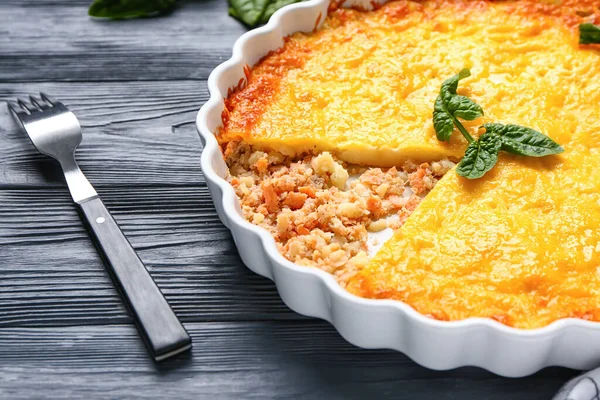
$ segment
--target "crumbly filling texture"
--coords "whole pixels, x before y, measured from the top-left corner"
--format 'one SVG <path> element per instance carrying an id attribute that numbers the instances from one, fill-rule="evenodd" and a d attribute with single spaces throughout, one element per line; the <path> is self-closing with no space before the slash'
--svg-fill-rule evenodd
<path id="1" fill-rule="evenodd" d="M 246 76 L 227 95 L 217 136 L 231 171 L 230 182 L 236 188 L 245 217 L 273 234 L 282 254 L 293 262 L 322 269 L 335 275 L 342 287 L 359 297 L 401 300 L 422 314 L 441 320 L 460 320 L 471 317 L 488 317 L 517 328 L 537 328 L 565 316 L 600 321 L 600 243 L 600 175 L 595 173 L 600 157 L 600 114 L 599 45 L 579 45 L 579 23 L 600 24 L 599 0 L 523 0 L 515 1 L 392 0 L 373 12 L 331 7 L 321 28 L 312 33 L 296 33 L 285 39 L 283 46 L 244 71 Z M 438 141 L 431 114 L 443 81 L 466 67 L 473 75 L 458 87 L 458 94 L 467 96 L 485 109 L 485 116 L 462 124 L 471 135 L 479 138 L 484 123 L 517 124 L 542 132 L 566 149 L 560 156 L 533 158 L 502 154 L 496 166 L 483 179 L 465 180 L 451 171 L 431 190 L 453 163 L 435 160 L 463 158 L 468 142 L 456 131 L 449 143 Z M 373 237 L 382 238 L 401 227 L 369 261 Z"/>
<path id="2" fill-rule="evenodd" d="M 230 171 L 228 178 L 240 200 L 242 211 L 247 220 L 266 229 L 273 235 L 280 251 L 287 259 L 297 264 L 319 268 L 334 275 L 342 286 L 369 261 L 367 240 L 370 232 L 374 233 L 389 228 L 396 229 L 400 227 L 442 176 L 455 165 L 449 160 L 418 164 L 407 162 L 400 168 L 368 168 L 344 163 L 328 152 L 317 154 L 306 154 L 292 159 L 276 152 L 259 150 L 241 142 L 229 142 L 224 149 L 225 159 Z"/>

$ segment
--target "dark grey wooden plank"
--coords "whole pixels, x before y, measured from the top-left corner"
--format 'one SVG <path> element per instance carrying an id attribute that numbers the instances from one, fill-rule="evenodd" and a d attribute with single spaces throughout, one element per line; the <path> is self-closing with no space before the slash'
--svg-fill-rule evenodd
<path id="1" fill-rule="evenodd" d="M 186 323 L 194 342 L 192 353 L 157 366 L 149 360 L 133 327 L 120 325 L 92 327 L 47 328 L 43 329 L 11 328 L 0 329 L 0 396 L 18 399 L 36 398 L 41 392 L 45 398 L 141 398 L 162 399 L 166 398 L 329 399 L 547 399 L 575 372 L 557 368 L 547 369 L 528 379 L 503 379 L 476 368 L 462 368 L 454 371 L 436 372 L 418 366 L 400 353 L 384 350 L 363 350 L 346 343 L 327 323 L 312 320 L 306 321 L 271 323 L 242 322 L 220 323 Z"/>
<path id="2" fill-rule="evenodd" d="M 0 3 L 0 81 L 27 82 L 38 81 L 161 80 L 184 79 L 206 79 L 212 69 L 230 56 L 232 44 L 246 29 L 227 15 L 227 3 L 222 0 L 207 0 L 198 2 L 181 2 L 171 16 L 160 18 L 120 21 L 91 19 L 87 14 L 87 4 L 64 5 L 41 2 L 33 6 L 24 2 Z"/>
<path id="3" fill-rule="evenodd" d="M 76 112 L 85 128 L 79 158 L 84 169 L 195 339 L 193 353 L 158 366 L 151 363 L 72 205 L 56 165 L 36 152 L 8 118 L 5 107 L 0 104 L 0 398 L 208 398 L 256 398 L 343 399 L 362 398 L 425 399 L 547 399 L 575 372 L 562 369 L 548 369 L 528 379 L 506 380 L 475 368 L 438 373 L 421 368 L 400 353 L 358 349 L 345 342 L 328 323 L 301 317 L 288 310 L 276 294 L 273 284 L 243 268 L 228 233 L 215 216 L 199 167 L 201 147 L 193 123 L 197 109 L 207 98 L 205 79 L 215 66 L 229 57 L 232 43 L 246 29 L 226 14 L 226 0 L 183 1 L 169 17 L 128 21 L 101 21 L 88 18 L 86 12 L 90 0 L 7 0 L 0 2 L 0 100 L 43 90 L 63 100 Z"/>
<path id="4" fill-rule="evenodd" d="M 303 319 L 285 307 L 271 282 L 251 272 L 241 263 L 228 231 L 218 220 L 206 187 L 138 188 L 114 188 L 101 190 L 100 195 L 175 310 L 184 321 L 253 320 L 276 319 Z M 119 323 L 129 319 L 65 189 L 47 188 L 46 189 L 0 190 L 0 249 L 0 283 L 0 326 L 32 326 Z"/>
<path id="5" fill-rule="evenodd" d="M 58 163 L 36 151 L 21 128 L 11 117 L 6 106 L 1 102 L 41 91 L 47 92 L 63 102 L 74 111 L 83 127 L 83 141 L 77 153 L 77 158 L 83 171 L 95 186 L 121 186 L 195 184 L 203 184 L 200 166 L 201 144 L 195 126 L 195 117 L 200 107 L 207 99 L 206 83 L 187 80 L 167 83 L 161 82 L 68 83 L 0 84 L 0 183 L 0 187 L 13 186 L 65 185 Z"/>
<path id="6" fill-rule="evenodd" d="M 200 107 L 208 98 L 208 94 L 205 81 L 183 80 L 169 82 L 159 81 L 99 82 L 68 82 L 0 83 L 0 101 L 14 100 L 19 97 L 23 98 L 41 91 L 53 96 L 75 112 L 84 128 L 97 127 L 144 121 L 165 120 L 165 122 L 177 122 L 181 120 L 181 116 L 193 118 Z"/>
<path id="7" fill-rule="evenodd" d="M 65 7 L 72 6 L 83 6 L 87 7 L 91 4 L 91 0 L 27 0 L 26 5 L 30 8 L 38 6 L 61 6 Z M 22 6 L 26 3 L 22 0 L 3 0 L 2 4 L 6 6 Z"/>

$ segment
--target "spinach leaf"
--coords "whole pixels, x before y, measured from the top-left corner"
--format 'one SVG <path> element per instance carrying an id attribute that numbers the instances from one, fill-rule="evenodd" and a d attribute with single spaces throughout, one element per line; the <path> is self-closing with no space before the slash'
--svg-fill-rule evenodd
<path id="1" fill-rule="evenodd" d="M 444 81 L 441 87 L 440 92 L 434 104 L 433 123 L 437 138 L 441 141 L 449 141 L 455 125 L 470 143 L 474 140 L 457 118 L 461 118 L 467 120 L 473 120 L 484 115 L 482 108 L 468 97 L 457 94 L 457 90 L 459 81 L 470 76 L 471 74 L 469 69 L 463 69 L 456 75 Z"/>
<path id="2" fill-rule="evenodd" d="M 229 0 L 229 14 L 233 17 L 239 20 L 249 27 L 253 27 L 262 24 L 266 24 L 275 11 L 287 5 L 301 1 L 303 0 Z"/>
<path id="3" fill-rule="evenodd" d="M 261 24 L 266 24 L 274 13 L 276 11 L 281 8 L 290 4 L 296 3 L 303 0 L 271 0 L 267 6 L 259 22 Z"/>
<path id="4" fill-rule="evenodd" d="M 492 169 L 497 162 L 499 152 L 501 148 L 501 142 L 500 137 L 492 133 L 486 132 L 476 141 L 470 143 L 466 150 L 465 154 L 457 166 L 457 172 L 459 175 L 469 179 L 476 179 L 481 177 L 487 172 Z"/>
<path id="5" fill-rule="evenodd" d="M 434 104 L 433 121 L 434 128 L 436 133 L 437 139 L 441 141 L 449 141 L 454 129 L 454 121 L 451 115 L 448 111 L 442 99 L 442 95 L 438 95 L 438 96 Z"/>
<path id="6" fill-rule="evenodd" d="M 470 135 L 458 119 L 473 120 L 484 115 L 482 108 L 470 99 L 456 93 L 459 81 L 471 75 L 469 69 L 464 69 L 456 75 L 444 82 L 434 104 L 433 123 L 437 138 L 441 141 L 448 141 L 455 126 L 469 143 L 464 155 L 458 165 L 456 170 L 459 175 L 469 179 L 480 178 L 497 163 L 498 155 L 501 150 L 511 153 L 526 156 L 539 157 L 561 153 L 565 150 L 557 143 L 547 136 L 533 129 L 516 125 L 506 125 L 498 123 L 487 123 L 479 128 L 485 128 L 485 133 L 476 140 Z"/>
<path id="7" fill-rule="evenodd" d="M 453 95 L 449 102 L 447 104 L 447 110 L 451 113 L 456 117 L 466 120 L 470 121 L 480 117 L 484 115 L 481 107 L 476 103 L 472 100 L 467 97 L 460 95 Z"/>
<path id="8" fill-rule="evenodd" d="M 505 125 L 497 123 L 488 123 L 483 125 L 487 133 L 494 134 L 499 136 L 502 144 L 502 150 L 515 154 L 534 157 L 541 157 L 549 155 L 562 153 L 564 150 L 560 145 L 547 136 L 533 129 L 526 127 L 511 124 Z"/>
<path id="9" fill-rule="evenodd" d="M 169 11 L 174 8 L 176 0 L 95 0 L 89 8 L 88 13 L 90 16 L 116 19 L 135 18 L 143 17 L 161 14 Z"/>
<path id="10" fill-rule="evenodd" d="M 467 68 L 463 68 L 459 73 L 443 82 L 441 87 L 440 94 L 456 94 L 458 86 L 459 81 L 466 78 L 471 76 L 471 71 Z"/>
<path id="11" fill-rule="evenodd" d="M 136 18 L 158 15 L 171 11 L 175 6 L 177 0 L 94 0 L 88 11 L 89 16 L 117 19 Z M 267 23 L 273 13 L 284 6 L 298 2 L 303 0 L 228 0 L 229 4 L 228 14 L 239 20 L 248 26 L 251 27 Z"/>
<path id="12" fill-rule="evenodd" d="M 247 25 L 251 27 L 258 25 L 260 23 L 261 19 L 265 13 L 266 9 L 270 2 L 270 0 L 229 0 L 229 14 Z"/>
<path id="13" fill-rule="evenodd" d="M 589 23 L 586 23 L 579 26 L 580 32 L 579 44 L 593 44 L 600 43 L 600 26 Z"/>

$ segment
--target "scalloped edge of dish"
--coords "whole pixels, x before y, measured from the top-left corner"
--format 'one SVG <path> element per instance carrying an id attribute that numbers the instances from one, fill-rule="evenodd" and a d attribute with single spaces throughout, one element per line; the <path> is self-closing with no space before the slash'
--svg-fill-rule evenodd
<path id="1" fill-rule="evenodd" d="M 443 370 L 466 366 L 478 366 L 501 376 L 514 377 L 528 376 L 547 366 L 560 366 L 578 369 L 588 369 L 600 365 L 600 345 L 600 323 L 571 318 L 558 320 L 542 328 L 526 330 L 509 327 L 488 318 L 471 318 L 459 321 L 438 321 L 424 316 L 405 303 L 393 300 L 375 300 L 356 297 L 340 287 L 332 276 L 319 269 L 299 266 L 284 258 L 278 251 L 273 237 L 265 230 L 245 220 L 232 186 L 224 179 L 227 169 L 214 133 L 221 123 L 221 114 L 229 88 L 237 86 L 245 79 L 244 67 L 255 63 L 268 52 L 282 46 L 284 37 L 299 31 L 310 32 L 322 22 L 329 6 L 329 0 L 311 0 L 283 7 L 274 14 L 267 25 L 247 32 L 235 42 L 231 58 L 214 69 L 208 80 L 209 99 L 198 112 L 196 123 L 204 147 L 201 157 L 201 166 L 220 220 L 230 229 L 242 260 L 249 269 L 274 281 L 281 298 L 289 308 L 301 314 L 329 321 L 348 342 L 363 348 L 382 348 L 400 351 L 427 368 Z M 370 0 L 352 0 L 351 4 L 370 7 Z"/>

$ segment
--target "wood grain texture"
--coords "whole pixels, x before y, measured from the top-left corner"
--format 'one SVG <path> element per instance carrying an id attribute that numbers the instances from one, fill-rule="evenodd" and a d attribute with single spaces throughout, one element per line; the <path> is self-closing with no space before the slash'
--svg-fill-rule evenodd
<path id="1" fill-rule="evenodd" d="M 206 82 L 184 81 L 166 83 L 154 82 L 84 83 L 0 84 L 0 101 L 14 100 L 41 91 L 48 93 L 68 106 L 77 116 L 83 128 L 83 140 L 76 154 L 80 167 L 95 187 L 172 185 L 183 184 L 203 184 L 203 179 L 200 167 L 201 143 L 195 127 L 195 118 L 199 108 L 207 98 Z M 0 148 L 2 152 L 0 159 L 0 186 L 36 186 L 43 185 L 64 186 L 64 179 L 57 162 L 38 153 L 18 124 L 12 119 L 6 106 L 0 102 Z"/>
<path id="2" fill-rule="evenodd" d="M 190 79 L 205 80 L 213 68 L 230 57 L 233 41 L 245 31 L 244 27 L 227 15 L 227 3 L 221 0 L 205 0 L 194 2 L 181 2 L 177 8 L 168 18 L 164 18 L 117 21 L 89 18 L 87 14 L 87 4 L 73 3 L 64 5 L 59 2 L 37 2 L 33 4 L 26 2 L 0 2 L 0 47 L 2 54 L 0 61 L 1 80 L 15 82 L 49 81 L 168 80 Z"/>
<path id="3" fill-rule="evenodd" d="M 292 319 L 304 318 L 286 309 L 270 281 L 252 273 L 242 265 L 228 230 L 218 220 L 206 187 L 116 188 L 99 190 L 99 194 L 178 315 L 185 321 Z M 128 322 L 129 318 L 81 221 L 66 189 L 62 188 L 0 190 L 0 248 L 10 249 L 0 253 L 0 326 L 78 325 Z"/>
<path id="4" fill-rule="evenodd" d="M 242 265 L 230 235 L 217 218 L 200 169 L 199 156 L 202 150 L 194 124 L 198 108 L 208 97 L 205 80 L 211 70 L 230 55 L 232 43 L 246 29 L 227 15 L 226 0 L 179 1 L 177 11 L 163 18 L 122 21 L 92 20 L 85 14 L 90 0 L 5 0 L 0 3 L 0 102 L 44 90 L 61 100 L 75 112 L 84 128 L 84 139 L 76 158 L 194 339 L 193 353 L 157 366 L 151 362 L 73 206 L 57 163 L 37 153 L 0 103 L 0 399 L 73 398 L 282 399 L 547 399 L 575 372 L 564 369 L 551 368 L 525 379 L 503 379 L 474 367 L 442 372 L 426 370 L 395 351 L 358 349 L 344 341 L 329 324 L 297 315 L 285 307 L 271 282 L 250 272 Z"/>
<path id="5" fill-rule="evenodd" d="M 371 399 L 549 399 L 568 374 L 562 369 L 546 369 L 531 379 L 507 380 L 479 369 L 466 368 L 445 372 L 432 371 L 417 366 L 405 356 L 392 351 L 359 349 L 347 343 L 326 323 L 311 320 L 305 321 L 270 323 L 265 322 L 195 323 L 185 324 L 195 343 L 191 353 L 157 366 L 150 362 L 132 327 L 119 325 L 96 327 L 45 328 L 43 338 L 37 328 L 0 328 L 0 396 L 24 399 L 35 398 L 42 389 L 48 398 L 103 398 L 109 397 L 163 399 L 167 398 L 230 399 Z M 18 381 L 20 386 L 9 384 Z"/>

